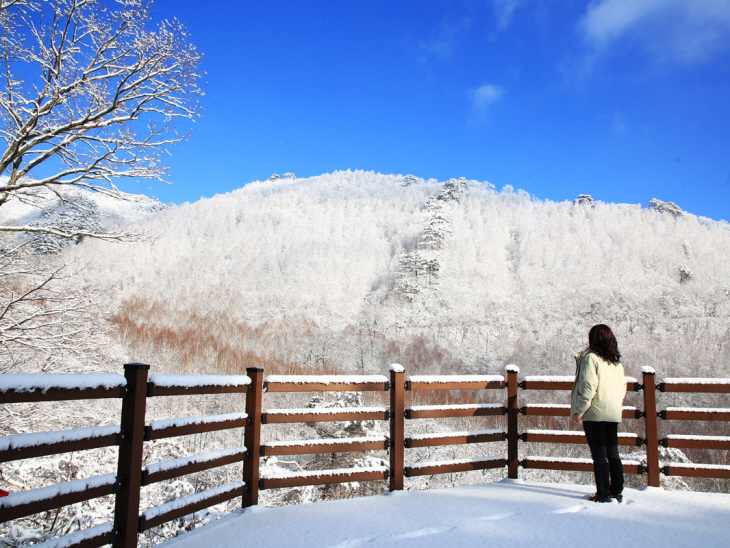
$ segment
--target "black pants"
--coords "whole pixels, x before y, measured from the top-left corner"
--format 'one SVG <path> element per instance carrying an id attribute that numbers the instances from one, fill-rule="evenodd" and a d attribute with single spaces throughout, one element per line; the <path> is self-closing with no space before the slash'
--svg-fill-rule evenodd
<path id="1" fill-rule="evenodd" d="M 583 426 L 594 464 L 594 471 L 598 497 L 605 497 L 621 494 L 623 489 L 623 469 L 618 448 L 618 442 L 617 431 L 618 423 L 612 422 L 583 421 Z"/>

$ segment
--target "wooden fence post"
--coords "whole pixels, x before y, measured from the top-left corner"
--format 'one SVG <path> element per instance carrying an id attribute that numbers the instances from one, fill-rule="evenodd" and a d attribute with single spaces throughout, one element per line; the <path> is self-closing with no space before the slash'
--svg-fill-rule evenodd
<path id="1" fill-rule="evenodd" d="M 247 375 L 252 379 L 246 399 L 247 425 L 244 432 L 244 444 L 247 449 L 243 469 L 243 479 L 245 483 L 245 488 L 242 500 L 242 508 L 258 505 L 261 432 L 261 415 L 264 369 L 254 367 L 246 369 Z"/>
<path id="2" fill-rule="evenodd" d="M 122 401 L 121 426 L 121 441 L 119 449 L 117 480 L 119 489 L 115 501 L 113 548 L 136 548 L 139 528 L 139 508 L 142 470 L 147 384 L 149 365 L 138 363 L 124 364 L 125 376 L 127 382 L 125 394 Z"/>
<path id="3" fill-rule="evenodd" d="M 508 478 L 517 479 L 519 462 L 518 455 L 518 441 L 519 437 L 518 428 L 518 415 L 519 411 L 518 402 L 518 378 L 519 368 L 515 365 L 508 365 L 504 367 L 507 374 L 507 388 L 508 392 L 507 403 L 507 430 L 508 452 L 507 464 L 508 466 Z"/>
<path id="4" fill-rule="evenodd" d="M 389 491 L 402 490 L 404 483 L 404 431 L 405 411 L 404 394 L 405 390 L 404 367 L 393 363 L 390 367 L 390 445 L 389 449 L 390 457 Z"/>
<path id="5" fill-rule="evenodd" d="M 649 486 L 656 487 L 660 486 L 658 447 L 657 412 L 656 405 L 655 370 L 646 366 L 641 369 L 643 377 L 645 427 L 646 435 L 646 447 L 648 482 Z"/>

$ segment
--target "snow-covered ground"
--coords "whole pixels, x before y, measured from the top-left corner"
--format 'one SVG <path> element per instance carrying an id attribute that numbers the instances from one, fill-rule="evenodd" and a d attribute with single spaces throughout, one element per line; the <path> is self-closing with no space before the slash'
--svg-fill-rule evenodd
<path id="1" fill-rule="evenodd" d="M 370 497 L 273 508 L 253 507 L 165 543 L 165 548 L 197 548 L 202 545 L 217 548 L 236 548 L 240 547 L 335 548 L 410 546 L 422 548 L 465 547 L 549 547 L 584 546 L 592 548 L 606 547 L 649 546 L 696 548 L 727 547 L 730 543 L 730 533 L 727 528 L 730 517 L 730 495 L 668 491 L 657 488 L 632 489 L 626 490 L 624 504 L 596 504 L 585 499 L 593 490 L 588 486 L 526 482 L 506 479 L 496 483 L 416 492 L 399 492 Z"/>

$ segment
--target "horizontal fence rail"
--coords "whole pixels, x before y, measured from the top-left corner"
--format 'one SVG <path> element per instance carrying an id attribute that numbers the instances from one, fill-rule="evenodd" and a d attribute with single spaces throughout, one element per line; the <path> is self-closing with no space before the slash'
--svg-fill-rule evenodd
<path id="1" fill-rule="evenodd" d="M 0 404 L 95 399 L 122 399 L 120 424 L 34 434 L 19 434 L 0 437 L 0 461 L 4 462 L 107 447 L 119 447 L 118 472 L 0 497 L 0 521 L 7 521 L 108 495 L 115 496 L 114 522 L 64 537 L 65 547 L 94 547 L 112 543 L 115 548 L 136 547 L 138 534 L 156 526 L 240 496 L 243 508 L 258 504 L 258 490 L 369 481 L 387 481 L 390 490 L 404 489 L 404 479 L 419 476 L 507 468 L 507 477 L 517 478 L 520 468 L 588 472 L 594 469 L 590 458 L 519 456 L 519 443 L 560 444 L 587 444 L 582 430 L 520 429 L 520 417 L 570 417 L 569 403 L 520 403 L 520 391 L 554 391 L 562 398 L 572 388 L 573 376 L 528 376 L 519 381 L 517 366 L 506 366 L 506 379 L 499 375 L 459 375 L 405 376 L 404 367 L 392 365 L 389 375 L 273 375 L 264 379 L 262 368 L 247 368 L 246 375 L 226 376 L 150 375 L 146 364 L 126 364 L 124 375 L 0 375 Z M 643 409 L 624 405 L 622 418 L 643 423 L 645 438 L 631 432 L 619 433 L 620 446 L 645 448 L 645 460 L 623 460 L 625 473 L 646 475 L 648 486 L 659 486 L 661 475 L 730 479 L 729 464 L 660 462 L 659 447 L 727 452 L 730 448 L 730 436 L 669 434 L 659 437 L 659 424 L 680 421 L 730 421 L 730 408 L 657 407 L 656 397 L 666 393 L 730 394 L 730 379 L 667 378 L 656 384 L 654 369 L 642 367 L 642 381 L 627 377 L 627 391 L 643 392 Z M 140 487 L 236 463 L 243 463 L 242 481 L 210 489 L 140 512 Z M 141 466 L 145 441 L 231 429 L 244 428 L 244 445 Z M 387 451 L 390 465 L 260 475 L 260 457 L 354 452 Z M 146 399 L 207 394 L 245 394 L 245 409 L 222 415 L 175 418 L 145 423 Z M 337 421 L 388 421 L 389 435 L 360 437 L 261 442 L 263 424 L 333 422 Z M 389 392 L 389 406 L 371 407 L 261 409 L 265 393 L 354 392 Z M 407 449 L 483 444 L 479 452 L 488 453 L 487 444 L 507 441 L 507 455 L 483 455 L 471 458 L 405 464 Z M 424 419 L 495 417 L 504 427 L 405 435 L 405 421 Z M 432 392 L 465 391 L 487 399 L 494 393 L 505 402 L 406 406 L 406 393 L 419 392 L 419 401 L 428 401 Z"/>

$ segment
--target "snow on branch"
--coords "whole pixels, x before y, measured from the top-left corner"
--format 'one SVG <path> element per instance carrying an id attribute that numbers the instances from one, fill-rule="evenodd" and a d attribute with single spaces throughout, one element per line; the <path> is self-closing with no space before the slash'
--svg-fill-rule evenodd
<path id="1" fill-rule="evenodd" d="M 113 181 L 120 178 L 149 178 L 163 180 L 166 170 L 160 162 L 171 146 L 186 139 L 188 132 L 180 132 L 173 123 L 177 120 L 193 120 L 200 115 L 199 99 L 202 95 L 200 64 L 203 56 L 190 41 L 187 31 L 177 20 L 164 21 L 153 27 L 151 23 L 151 4 L 142 0 L 129 0 L 110 4 L 94 0 L 60 0 L 53 2 L 3 2 L 0 23 L 4 41 L 0 59 L 5 70 L 0 83 L 0 138 L 6 145 L 0 154 L 0 207 L 14 198 L 20 190 L 42 187 L 69 185 L 114 195 L 118 190 Z"/>

